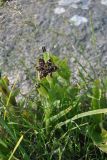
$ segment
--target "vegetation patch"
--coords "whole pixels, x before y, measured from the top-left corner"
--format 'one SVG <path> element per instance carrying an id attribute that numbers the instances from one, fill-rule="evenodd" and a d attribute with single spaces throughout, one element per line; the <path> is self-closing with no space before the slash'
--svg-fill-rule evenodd
<path id="1" fill-rule="evenodd" d="M 17 97 L 20 93 L 20 90 L 16 86 L 16 81 L 12 87 L 7 77 L 2 77 L 1 75 L 0 82 L 0 159 L 5 160 L 45 160 L 49 160 L 53 159 L 58 160 L 74 160 L 78 159 L 91 160 L 97 159 L 98 160 L 102 160 L 106 159 L 107 147 L 107 127 L 106 123 L 107 109 L 107 99 L 106 95 L 107 91 L 107 79 L 106 77 L 94 79 L 90 75 L 84 76 L 83 70 L 79 75 L 80 80 L 74 85 L 70 80 L 72 77 L 71 71 L 69 67 L 66 59 L 62 59 L 49 53 L 44 49 L 43 56 L 37 59 L 36 70 L 37 74 L 35 78 L 34 84 L 34 88 L 28 96 L 20 98 L 22 99 L 17 101 Z"/>

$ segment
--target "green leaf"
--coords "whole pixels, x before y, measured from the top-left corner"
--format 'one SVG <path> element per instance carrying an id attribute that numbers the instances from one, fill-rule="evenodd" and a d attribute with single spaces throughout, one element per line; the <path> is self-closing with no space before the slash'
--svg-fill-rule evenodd
<path id="1" fill-rule="evenodd" d="M 62 111 L 56 115 L 50 118 L 49 121 L 56 121 L 67 114 L 68 113 L 72 110 L 72 106 L 71 106 L 66 109 Z"/>
<path id="2" fill-rule="evenodd" d="M 0 144 L 6 148 L 7 148 L 7 145 L 4 141 L 0 139 Z"/>
<path id="3" fill-rule="evenodd" d="M 96 134 L 94 130 L 93 133 L 91 136 L 94 143 L 99 149 L 106 153 L 107 153 L 107 131 L 103 129 L 102 129 L 101 133 L 97 132 L 96 131 Z"/>
<path id="4" fill-rule="evenodd" d="M 13 150 L 8 160 L 11 160 L 18 147 L 23 139 L 23 135 L 21 135 L 21 136 L 16 144 L 16 145 Z"/>
<path id="5" fill-rule="evenodd" d="M 49 74 L 47 77 L 46 75 L 46 79 L 50 86 L 50 88 L 54 87 L 54 83 L 53 79 Z"/>
<path id="6" fill-rule="evenodd" d="M 100 87 L 101 83 L 100 85 L 100 80 L 96 80 L 95 79 L 94 84 L 92 91 L 92 95 L 93 99 L 92 97 L 92 103 L 91 108 L 94 109 L 92 110 L 99 109 L 101 108 L 100 104 L 101 96 L 101 85 Z M 96 115 L 94 118 L 94 120 L 96 123 L 100 123 L 101 119 L 102 121 L 102 116 L 101 115 Z"/>
<path id="7" fill-rule="evenodd" d="M 107 113 L 107 109 L 103 108 L 105 109 L 99 109 L 86 112 L 78 114 L 73 117 L 72 118 L 60 123 L 55 126 L 55 128 L 59 128 L 63 126 L 64 125 L 68 125 L 66 124 L 71 123 L 76 120 L 84 117 L 91 116 L 104 113 L 104 114 Z"/>
<path id="8" fill-rule="evenodd" d="M 47 52 L 43 54 L 43 56 L 45 63 L 50 59 L 50 55 L 49 52 Z"/>
<path id="9" fill-rule="evenodd" d="M 42 85 L 40 85 L 40 87 L 38 89 L 39 94 L 44 97 L 47 98 L 49 98 L 49 95 L 47 90 L 46 87 L 45 87 Z"/>
<path id="10" fill-rule="evenodd" d="M 92 108 L 95 109 L 99 109 L 100 107 L 101 91 L 100 86 L 100 81 L 98 80 L 97 79 L 94 83 L 93 89 L 92 90 L 94 99 L 93 97 L 92 100 Z"/>
<path id="11" fill-rule="evenodd" d="M 12 96 L 16 97 L 18 94 L 19 96 L 20 90 L 18 87 L 17 89 L 13 90 L 12 95 Z"/>

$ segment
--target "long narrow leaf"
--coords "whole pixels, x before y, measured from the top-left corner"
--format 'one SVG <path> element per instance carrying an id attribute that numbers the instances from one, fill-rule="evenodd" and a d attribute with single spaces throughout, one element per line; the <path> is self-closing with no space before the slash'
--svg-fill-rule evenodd
<path id="1" fill-rule="evenodd" d="M 23 138 L 23 136 L 22 134 L 16 145 L 14 149 L 13 150 L 13 151 L 10 156 L 8 160 L 11 160 L 14 154 L 21 142 Z"/>
<path id="2" fill-rule="evenodd" d="M 50 118 L 49 121 L 57 121 L 57 120 L 65 115 L 71 111 L 73 107 L 71 106 L 66 109 L 62 111 L 56 115 Z"/>
<path id="3" fill-rule="evenodd" d="M 107 113 L 107 109 L 103 108 L 105 109 L 99 109 L 86 112 L 78 114 L 73 117 L 72 118 L 60 123 L 55 126 L 55 128 L 60 128 L 62 126 L 74 121 L 80 118 L 81 118 L 94 115 L 100 114 Z"/>

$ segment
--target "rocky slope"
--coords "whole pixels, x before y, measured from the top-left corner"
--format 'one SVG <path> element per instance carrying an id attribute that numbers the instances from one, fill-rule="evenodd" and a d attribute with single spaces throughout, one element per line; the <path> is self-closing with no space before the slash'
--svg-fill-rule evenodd
<path id="1" fill-rule="evenodd" d="M 102 68 L 106 68 L 107 60 L 107 0 L 54 0 L 12 0 L 7 2 L 4 6 L 0 7 L 0 66 L 4 73 L 8 74 L 12 83 L 15 80 L 17 75 L 19 74 L 19 81 L 22 89 L 24 86 L 24 90 L 28 90 L 29 86 L 26 82 L 28 78 L 25 73 L 25 68 L 30 69 L 31 74 L 34 74 L 35 71 L 34 66 L 35 62 L 35 58 L 41 53 L 41 48 L 44 44 L 49 52 L 50 51 L 60 56 L 69 58 L 69 61 L 73 72 L 77 72 L 77 65 L 74 65 L 75 57 L 83 64 L 83 66 L 88 68 L 87 60 L 91 63 L 94 68 L 96 67 L 98 71 Z"/>

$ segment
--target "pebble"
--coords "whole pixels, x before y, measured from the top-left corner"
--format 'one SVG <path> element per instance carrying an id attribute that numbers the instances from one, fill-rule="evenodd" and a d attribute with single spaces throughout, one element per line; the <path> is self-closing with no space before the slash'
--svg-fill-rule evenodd
<path id="1" fill-rule="evenodd" d="M 59 7 L 54 9 L 54 13 L 59 15 L 64 13 L 66 11 L 64 10 L 66 9 Z"/>
<path id="2" fill-rule="evenodd" d="M 70 21 L 71 25 L 78 26 L 80 25 L 88 22 L 88 19 L 84 17 L 76 15 L 74 15 L 71 19 L 70 17 Z"/>
<path id="3" fill-rule="evenodd" d="M 106 5 L 107 7 L 107 0 L 101 0 L 101 4 L 104 5 Z"/>

